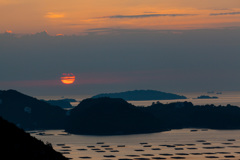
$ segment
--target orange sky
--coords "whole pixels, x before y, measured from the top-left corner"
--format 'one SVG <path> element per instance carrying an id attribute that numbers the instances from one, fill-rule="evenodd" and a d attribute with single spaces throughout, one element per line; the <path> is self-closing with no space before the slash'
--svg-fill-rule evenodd
<path id="1" fill-rule="evenodd" d="M 0 33 L 7 31 L 11 31 L 14 33 L 34 33 L 47 30 L 50 35 L 63 34 L 82 34 L 89 31 L 89 29 L 102 28 L 140 29 L 155 29 L 166 30 L 170 29 L 175 30 L 187 29 L 210 28 L 233 27 L 240 27 L 240 0 L 174 0 L 123 0 L 119 1 L 113 0 L 90 0 L 86 1 L 68 0 L 53 0 L 49 1 L 45 0 L 38 1 L 26 0 L 0 0 Z"/>

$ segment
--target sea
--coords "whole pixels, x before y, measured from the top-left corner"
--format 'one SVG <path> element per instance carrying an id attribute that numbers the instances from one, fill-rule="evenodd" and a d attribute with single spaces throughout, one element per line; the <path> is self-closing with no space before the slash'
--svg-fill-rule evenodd
<path id="1" fill-rule="evenodd" d="M 208 159 L 231 160 L 235 160 L 240 159 L 240 130 L 215 130 L 203 128 L 199 129 L 193 128 L 188 128 L 184 129 L 178 129 L 169 131 L 146 134 L 142 134 L 110 136 L 100 136 L 80 135 L 70 134 L 62 130 L 43 130 L 27 131 L 33 136 L 45 142 L 51 143 L 54 149 L 70 159 L 77 160 L 83 159 L 96 160 L 151 160 L 164 159 L 171 160 L 178 159 L 197 160 Z M 193 93 L 176 93 L 185 96 L 189 99 L 181 100 L 159 100 L 160 103 L 165 103 L 188 101 L 196 105 L 214 104 L 215 105 L 225 105 L 229 104 L 233 105 L 240 106 L 240 92 L 232 92 L 212 93 L 197 92 Z M 128 101 L 137 106 L 148 106 L 157 101 Z M 36 98 L 49 100 L 50 99 L 62 99 L 62 96 L 42 96 Z M 218 96 L 218 99 L 195 99 L 201 95 Z M 64 98 L 73 98 L 80 101 L 91 96 L 76 96 L 64 96 Z M 80 102 L 74 102 L 74 107 Z"/>
<path id="2" fill-rule="evenodd" d="M 229 104 L 233 105 L 240 106 L 240 91 L 232 91 L 218 92 L 214 92 L 210 91 L 212 92 L 190 92 L 180 93 L 176 93 L 174 94 L 182 95 L 187 97 L 187 99 L 166 100 L 160 100 L 140 101 L 127 101 L 130 103 L 137 106 L 150 106 L 154 101 L 155 103 L 158 101 L 161 103 L 165 104 L 175 102 L 182 102 L 186 101 L 191 102 L 195 105 L 203 105 L 208 104 L 221 105 L 225 105 Z M 37 96 L 35 97 L 39 99 L 52 100 L 57 100 L 65 98 L 72 98 L 76 100 L 78 102 L 73 102 L 72 104 L 73 106 L 77 106 L 81 100 L 88 98 L 90 98 L 94 95 L 65 95 L 63 96 Z M 217 99 L 197 99 L 198 96 L 202 96 L 200 95 L 207 95 L 211 97 L 216 96 L 219 98 Z"/>

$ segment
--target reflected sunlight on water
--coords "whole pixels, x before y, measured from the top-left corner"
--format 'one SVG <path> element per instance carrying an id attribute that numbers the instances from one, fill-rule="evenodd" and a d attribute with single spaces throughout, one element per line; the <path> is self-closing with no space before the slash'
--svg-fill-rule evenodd
<path id="1" fill-rule="evenodd" d="M 74 160 L 81 159 L 94 159 L 98 160 L 109 159 L 117 160 L 122 159 L 127 159 L 144 160 L 141 158 L 153 159 L 208 159 L 212 158 L 219 159 L 224 159 L 228 158 L 235 159 L 240 159 L 240 130 L 215 130 L 193 129 L 181 129 L 179 130 L 174 130 L 165 132 L 148 134 L 127 135 L 119 136 L 94 136 L 72 135 L 64 135 L 62 130 L 55 130 L 41 131 L 47 134 L 38 135 L 38 133 L 33 133 L 32 135 L 46 142 L 47 141 L 52 143 L 54 149 L 63 153 L 67 157 L 73 158 Z"/>

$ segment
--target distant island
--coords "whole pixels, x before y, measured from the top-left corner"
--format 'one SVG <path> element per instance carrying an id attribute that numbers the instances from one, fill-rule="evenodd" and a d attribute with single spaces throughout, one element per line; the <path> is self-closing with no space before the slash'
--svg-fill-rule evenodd
<path id="1" fill-rule="evenodd" d="M 105 97 L 114 98 L 121 98 L 127 101 L 138 101 L 155 100 L 166 100 L 183 99 L 187 99 L 187 97 L 171 93 L 169 93 L 153 90 L 133 90 L 135 91 L 130 91 L 115 93 L 105 93 L 96 95 L 91 98 L 95 98 Z"/>
<path id="2" fill-rule="evenodd" d="M 214 94 L 215 92 L 216 91 L 209 91 L 206 93 L 210 94 Z M 222 92 L 216 92 L 217 95 L 218 94 L 222 94 Z"/>
<path id="3" fill-rule="evenodd" d="M 196 98 L 199 99 L 218 99 L 218 97 L 214 96 L 210 97 L 212 96 L 202 95 Z"/>
<path id="4" fill-rule="evenodd" d="M 67 160 L 69 159 L 65 157 L 60 153 L 55 151 L 50 143 L 46 143 L 46 144 L 39 140 L 33 137 L 28 133 L 24 132 L 24 131 L 13 124 L 5 120 L 0 117 L 0 124 L 1 130 L 0 134 L 1 148 L 1 153 L 0 157 L 4 159 L 13 160 L 21 160 L 19 159 L 28 160 Z"/>
<path id="5" fill-rule="evenodd" d="M 9 121 L 26 130 L 41 129 L 63 129 L 69 133 L 89 135 L 113 135 L 134 134 L 160 132 L 173 129 L 190 128 L 231 129 L 240 129 L 240 107 L 229 105 L 224 106 L 206 105 L 194 105 L 190 102 L 178 102 L 166 104 L 158 103 L 154 103 L 150 106 L 144 107 L 137 107 L 120 98 L 111 98 L 107 97 L 95 98 L 90 98 L 83 100 L 74 108 L 69 110 L 65 110 L 57 106 L 53 106 L 47 103 L 13 90 L 9 90 L 5 91 L 0 91 L 0 116 Z"/>

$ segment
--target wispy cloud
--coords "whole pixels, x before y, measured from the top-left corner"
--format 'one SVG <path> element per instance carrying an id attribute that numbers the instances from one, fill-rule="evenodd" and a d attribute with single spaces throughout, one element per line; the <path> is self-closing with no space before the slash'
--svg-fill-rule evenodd
<path id="1" fill-rule="evenodd" d="M 239 15 L 240 13 L 240 12 L 227 12 L 223 13 L 211 13 L 210 16 L 215 16 L 228 15 Z"/>
<path id="2" fill-rule="evenodd" d="M 57 34 L 55 35 L 57 36 L 64 36 L 64 34 L 59 34 L 61 33 Z"/>
<path id="3" fill-rule="evenodd" d="M 5 33 L 14 33 L 10 30 L 6 30 Z"/>
<path id="4" fill-rule="evenodd" d="M 149 14 L 149 13 L 153 13 L 151 14 L 156 13 L 158 12 L 147 11 L 149 12 L 143 12 Z"/>
<path id="5" fill-rule="evenodd" d="M 99 17 L 102 18 L 121 18 L 119 19 L 124 18 L 143 18 L 158 17 L 171 17 L 186 16 L 194 16 L 198 14 L 142 14 L 140 15 L 115 15 L 109 16 Z"/>
<path id="6" fill-rule="evenodd" d="M 227 8 L 215 8 L 211 10 L 228 10 L 229 11 L 233 9 Z"/>
<path id="7" fill-rule="evenodd" d="M 58 18 L 64 18 L 65 16 L 65 14 L 61 13 L 48 12 L 45 16 L 45 17 L 53 19 Z"/>
<path id="8" fill-rule="evenodd" d="M 97 33 L 102 32 L 117 33 L 160 33 L 158 32 L 162 33 L 166 33 L 166 31 L 160 30 L 144 29 L 134 29 L 118 28 L 94 28 L 86 30 L 89 31 L 86 33 Z"/>

